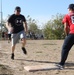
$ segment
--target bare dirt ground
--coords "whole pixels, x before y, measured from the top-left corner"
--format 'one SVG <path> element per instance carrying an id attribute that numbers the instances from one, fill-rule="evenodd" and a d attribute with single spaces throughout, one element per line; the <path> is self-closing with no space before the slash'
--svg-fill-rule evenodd
<path id="1" fill-rule="evenodd" d="M 63 40 L 27 40 L 26 48 L 28 53 L 27 55 L 24 55 L 21 49 L 21 45 L 19 42 L 16 46 L 15 53 L 15 60 L 11 60 L 11 43 L 9 43 L 6 41 L 0 41 L 0 75 L 3 75 L 1 74 L 6 75 L 74 75 L 74 48 L 73 46 L 70 52 L 67 60 L 65 65 L 66 65 L 65 69 L 61 70 L 56 70 L 58 69 L 54 70 L 39 71 L 31 72 L 26 72 L 28 71 L 24 70 L 24 66 L 35 65 L 43 64 L 58 63 L 60 60 L 61 53 L 61 49 L 63 42 Z"/>

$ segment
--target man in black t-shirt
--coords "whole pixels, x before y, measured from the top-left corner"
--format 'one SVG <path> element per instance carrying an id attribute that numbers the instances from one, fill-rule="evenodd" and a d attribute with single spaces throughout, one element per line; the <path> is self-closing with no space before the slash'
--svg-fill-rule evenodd
<path id="1" fill-rule="evenodd" d="M 21 10 L 21 9 L 18 5 L 15 9 L 15 13 L 10 16 L 6 24 L 6 26 L 9 32 L 11 32 L 11 37 L 12 41 L 11 39 L 12 43 L 12 49 L 11 47 L 12 51 L 11 59 L 14 59 L 14 54 L 15 46 L 19 39 L 21 39 L 22 43 L 22 49 L 25 55 L 26 53 L 27 55 L 27 52 L 25 48 L 26 40 L 27 24 L 26 20 L 24 16 L 20 14 Z M 25 30 L 25 31 L 24 32 L 24 30 Z"/>

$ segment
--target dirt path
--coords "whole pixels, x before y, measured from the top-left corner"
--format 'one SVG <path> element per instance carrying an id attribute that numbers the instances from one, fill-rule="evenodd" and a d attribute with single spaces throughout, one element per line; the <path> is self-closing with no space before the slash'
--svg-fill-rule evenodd
<path id="1" fill-rule="evenodd" d="M 6 74 L 11 75 L 9 74 L 14 75 L 73 75 L 74 73 L 74 47 L 72 47 L 72 48 L 69 55 L 66 66 L 67 67 L 63 70 L 52 70 L 42 71 L 32 72 L 28 72 L 24 70 L 24 66 L 34 65 L 38 64 L 36 65 L 40 64 L 44 64 L 57 63 L 60 61 L 61 48 L 63 43 L 63 40 L 27 40 L 27 44 L 26 47 L 28 54 L 26 55 L 24 55 L 21 49 L 21 44 L 19 43 L 17 44 L 15 52 L 15 60 L 12 60 L 10 59 L 11 55 L 11 43 L 9 43 L 6 41 L 0 41 L 0 65 L 1 63 L 0 68 L 0 74 Z"/>

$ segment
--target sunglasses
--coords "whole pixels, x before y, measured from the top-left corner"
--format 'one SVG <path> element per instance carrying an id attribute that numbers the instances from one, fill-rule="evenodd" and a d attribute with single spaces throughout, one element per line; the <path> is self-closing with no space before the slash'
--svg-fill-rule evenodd
<path id="1" fill-rule="evenodd" d="M 18 12 L 21 12 L 21 10 L 19 9 L 15 10 Z"/>

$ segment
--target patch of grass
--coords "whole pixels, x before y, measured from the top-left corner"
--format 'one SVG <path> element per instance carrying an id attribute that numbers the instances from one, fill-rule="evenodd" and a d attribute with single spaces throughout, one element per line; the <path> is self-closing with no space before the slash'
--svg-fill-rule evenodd
<path id="1" fill-rule="evenodd" d="M 55 49 L 53 50 L 58 50 L 56 49 Z"/>
<path id="2" fill-rule="evenodd" d="M 44 48 L 47 48 L 45 45 Z"/>
<path id="3" fill-rule="evenodd" d="M 27 43 L 30 44 L 37 44 L 35 43 Z"/>
<path id="4" fill-rule="evenodd" d="M 5 65 L 0 64 L 0 68 L 1 67 Z"/>
<path id="5" fill-rule="evenodd" d="M 0 64 L 0 74 L 5 74 L 3 75 L 8 74 L 6 75 L 12 74 L 13 75 L 12 72 L 12 70 L 9 66 Z"/>
<path id="6" fill-rule="evenodd" d="M 35 53 L 42 53 L 42 51 L 38 51 Z"/>
<path id="7" fill-rule="evenodd" d="M 44 43 L 46 44 L 41 44 L 44 45 L 58 45 L 54 43 Z"/>

